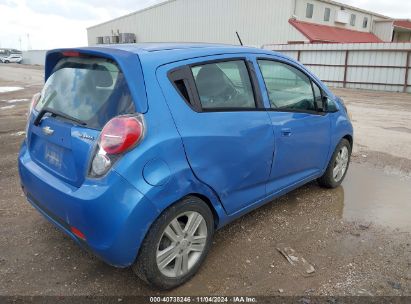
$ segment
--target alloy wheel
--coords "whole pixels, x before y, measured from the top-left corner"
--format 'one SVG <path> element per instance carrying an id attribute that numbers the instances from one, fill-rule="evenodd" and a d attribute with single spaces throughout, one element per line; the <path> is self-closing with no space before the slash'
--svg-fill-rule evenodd
<path id="1" fill-rule="evenodd" d="M 349 158 L 349 152 L 347 147 L 343 146 L 338 153 L 336 158 L 334 167 L 333 172 L 333 177 L 335 181 L 335 182 L 339 182 L 342 178 L 347 170 Z"/>
<path id="2" fill-rule="evenodd" d="M 163 233 L 158 244 L 156 258 L 158 268 L 163 275 L 173 278 L 183 276 L 188 273 L 193 266 L 198 262 L 205 248 L 208 234 L 206 222 L 202 215 L 200 213 L 193 211 L 189 211 L 181 214 L 176 217 L 168 224 Z"/>

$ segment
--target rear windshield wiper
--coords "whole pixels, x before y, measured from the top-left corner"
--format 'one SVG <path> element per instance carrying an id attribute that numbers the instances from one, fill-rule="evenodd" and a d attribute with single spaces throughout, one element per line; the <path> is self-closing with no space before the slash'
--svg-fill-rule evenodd
<path id="1" fill-rule="evenodd" d="M 38 126 L 42 118 L 46 113 L 50 113 L 52 117 L 53 116 L 56 116 L 61 117 L 68 120 L 72 121 L 80 125 L 85 126 L 87 125 L 87 123 L 83 121 L 73 117 L 51 108 L 45 107 L 39 113 L 34 121 L 34 125 L 37 126 Z"/>

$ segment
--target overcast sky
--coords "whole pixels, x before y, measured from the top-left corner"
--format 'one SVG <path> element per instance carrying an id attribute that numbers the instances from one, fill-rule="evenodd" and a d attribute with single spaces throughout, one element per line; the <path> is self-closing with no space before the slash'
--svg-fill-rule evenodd
<path id="1" fill-rule="evenodd" d="M 47 0 L 0 0 L 0 47 L 20 48 L 25 49 L 47 49 L 61 47 L 68 47 L 83 46 L 87 44 L 86 28 L 93 25 L 112 19 L 165 0 L 69 0 L 65 1 Z M 407 0 L 340 0 L 339 2 L 348 4 L 396 18 L 411 18 L 411 1 Z"/>

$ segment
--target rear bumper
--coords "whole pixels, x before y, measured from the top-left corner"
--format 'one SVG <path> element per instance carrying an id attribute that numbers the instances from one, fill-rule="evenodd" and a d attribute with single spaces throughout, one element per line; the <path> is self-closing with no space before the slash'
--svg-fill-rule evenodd
<path id="1" fill-rule="evenodd" d="M 80 245 L 92 252 L 109 264 L 118 267 L 127 267 L 133 263 L 143 240 L 151 224 L 157 217 L 159 213 L 156 207 L 125 179 L 113 171 L 104 178 L 97 180 L 86 180 L 81 187 L 77 188 L 63 182 L 40 167 L 32 161 L 24 143 L 23 142 L 18 161 L 19 172 L 22 186 L 29 202 L 51 222 L 72 238 Z M 71 232 L 71 227 L 75 227 L 85 235 L 84 241 Z"/>

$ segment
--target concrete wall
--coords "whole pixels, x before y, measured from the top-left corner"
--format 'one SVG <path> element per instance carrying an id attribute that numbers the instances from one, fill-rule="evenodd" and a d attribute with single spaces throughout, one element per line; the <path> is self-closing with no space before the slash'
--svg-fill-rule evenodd
<path id="1" fill-rule="evenodd" d="M 334 87 L 343 87 L 376 90 L 402 92 L 407 92 L 411 93 L 411 43 L 359 43 L 357 44 L 317 44 L 295 45 L 276 45 L 266 46 L 267 49 L 279 51 L 297 59 L 309 68 L 327 84 Z"/>
<path id="2" fill-rule="evenodd" d="M 23 59 L 22 63 L 24 64 L 39 65 L 44 65 L 45 63 L 45 58 L 47 50 L 31 50 L 27 51 L 23 51 Z"/>

